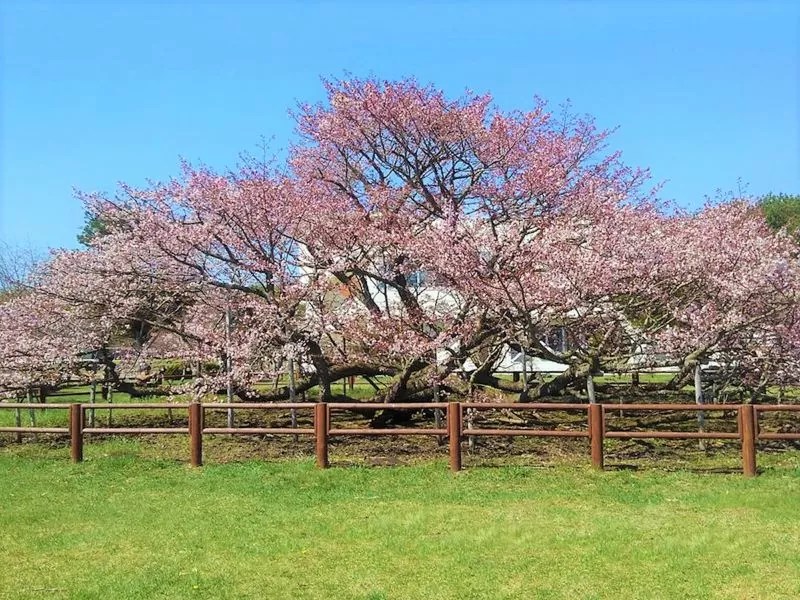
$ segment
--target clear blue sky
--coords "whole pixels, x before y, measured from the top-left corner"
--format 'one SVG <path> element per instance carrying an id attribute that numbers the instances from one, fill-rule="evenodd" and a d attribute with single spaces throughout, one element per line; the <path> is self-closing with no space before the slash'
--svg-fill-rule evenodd
<path id="1" fill-rule="evenodd" d="M 790 2 L 416 2 L 219 3 L 205 2 L 46 2 L 0 0 L 2 59 L 0 66 L 0 240 L 15 245 L 74 246 L 83 211 L 71 190 L 113 190 L 117 181 L 141 182 L 175 175 L 180 156 L 222 168 L 234 165 L 240 151 L 255 150 L 263 134 L 279 154 L 290 142 L 294 126 L 287 112 L 298 102 L 321 99 L 320 77 L 351 74 L 391 79 L 410 75 L 457 95 L 465 89 L 492 93 L 501 108 L 527 108 L 536 93 L 556 105 L 570 98 L 576 111 L 593 114 L 602 127 L 620 127 L 611 142 L 629 164 L 651 167 L 655 180 L 667 181 L 661 196 L 692 208 L 719 189 L 736 190 L 739 177 L 753 195 L 774 191 L 800 193 L 800 143 L 798 83 L 800 79 L 800 9 Z"/>

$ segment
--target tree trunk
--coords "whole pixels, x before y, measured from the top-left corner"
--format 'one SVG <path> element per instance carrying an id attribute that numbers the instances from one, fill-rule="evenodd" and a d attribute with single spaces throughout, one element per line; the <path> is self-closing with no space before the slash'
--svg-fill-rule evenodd
<path id="1" fill-rule="evenodd" d="M 316 376 L 320 389 L 319 402 L 330 402 L 332 398 L 331 383 L 331 377 L 329 364 L 320 347 L 316 342 L 308 342 L 309 353 L 309 357 L 316 370 Z"/>

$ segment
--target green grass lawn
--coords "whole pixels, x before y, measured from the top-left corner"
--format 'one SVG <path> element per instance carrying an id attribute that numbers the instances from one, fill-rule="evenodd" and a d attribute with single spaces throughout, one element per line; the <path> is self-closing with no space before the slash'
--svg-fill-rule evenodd
<path id="1" fill-rule="evenodd" d="M 144 458 L 139 441 L 109 439 L 86 447 L 86 463 L 71 465 L 62 449 L 39 444 L 9 445 L 0 449 L 0 598 L 330 598 L 334 599 L 595 598 L 800 598 L 800 453 L 764 457 L 762 476 L 748 480 L 736 474 L 700 474 L 683 471 L 597 472 L 579 466 L 476 468 L 454 475 L 439 461 L 404 467 L 314 469 L 311 459 L 213 464 L 193 470 L 182 461 Z"/>

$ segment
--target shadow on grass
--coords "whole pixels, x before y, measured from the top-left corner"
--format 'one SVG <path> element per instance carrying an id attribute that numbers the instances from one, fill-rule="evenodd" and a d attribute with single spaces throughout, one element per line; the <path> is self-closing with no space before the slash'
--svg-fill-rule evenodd
<path id="1" fill-rule="evenodd" d="M 604 470 L 609 471 L 655 471 L 668 473 L 683 472 L 702 475 L 703 474 L 742 474 L 742 467 L 733 467 L 711 466 L 705 467 L 701 466 L 675 465 L 663 465 L 655 466 L 625 463 L 619 463 L 615 464 L 605 464 Z"/>

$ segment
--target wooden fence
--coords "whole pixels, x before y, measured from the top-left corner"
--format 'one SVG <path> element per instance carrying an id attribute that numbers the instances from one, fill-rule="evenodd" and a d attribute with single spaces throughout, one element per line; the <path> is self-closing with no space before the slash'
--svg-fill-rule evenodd
<path id="1" fill-rule="evenodd" d="M 511 436 L 587 438 L 592 465 L 601 470 L 604 466 L 604 439 L 700 439 L 739 440 L 743 475 L 756 476 L 756 444 L 764 440 L 800 440 L 800 433 L 762 432 L 759 426 L 759 415 L 770 412 L 800 412 L 800 405 L 600 404 L 536 403 L 474 403 L 470 402 L 385 404 L 379 403 L 196 403 L 64 404 L 34 405 L 37 410 L 54 409 L 69 410 L 69 427 L 0 427 L 0 432 L 69 434 L 72 462 L 82 462 L 85 437 L 97 434 L 119 434 L 134 435 L 167 434 L 189 435 L 191 466 L 201 466 L 203 462 L 203 436 L 216 434 L 237 435 L 270 434 L 314 437 L 316 462 L 321 469 L 329 466 L 329 439 L 338 436 L 407 436 L 412 435 L 435 436 L 448 439 L 450 468 L 454 471 L 462 470 L 462 441 L 471 436 Z M 737 412 L 736 432 L 607 430 L 606 412 L 621 410 L 651 412 L 706 411 Z M 464 427 L 464 411 L 484 411 L 497 409 L 582 412 L 586 414 L 585 427 L 578 429 L 543 429 L 523 428 L 485 429 Z M 374 412 L 388 409 L 399 410 L 431 410 L 444 412 L 446 419 L 446 428 L 438 425 L 409 428 L 350 428 L 332 427 L 331 414 L 343 411 Z M 205 427 L 205 412 L 230 409 L 245 409 L 262 411 L 313 410 L 313 427 Z M 86 427 L 86 410 L 167 409 L 188 411 L 188 427 Z M 29 403 L 0 403 L 0 409 L 15 410 L 32 409 Z"/>

